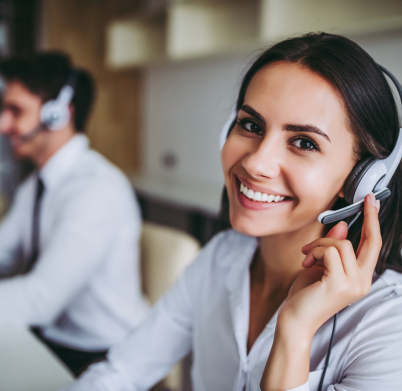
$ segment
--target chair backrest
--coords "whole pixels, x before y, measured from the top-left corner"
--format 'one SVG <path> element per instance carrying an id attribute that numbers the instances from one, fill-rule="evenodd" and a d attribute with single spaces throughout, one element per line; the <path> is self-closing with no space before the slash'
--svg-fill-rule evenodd
<path id="1" fill-rule="evenodd" d="M 198 253 L 200 246 L 196 239 L 189 235 L 181 231 L 174 229 L 151 223 L 143 223 L 141 242 L 141 260 L 143 284 L 144 291 L 153 305 L 158 298 L 166 292 L 186 267 L 195 258 Z"/>

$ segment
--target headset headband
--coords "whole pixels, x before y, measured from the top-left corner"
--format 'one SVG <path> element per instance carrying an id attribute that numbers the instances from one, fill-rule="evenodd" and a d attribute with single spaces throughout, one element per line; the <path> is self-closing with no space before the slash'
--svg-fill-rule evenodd
<path id="1" fill-rule="evenodd" d="M 47 101 L 43 106 L 41 112 L 41 122 L 47 129 L 56 131 L 62 129 L 67 124 L 70 119 L 69 106 L 74 96 L 78 75 L 76 70 L 72 69 L 68 77 L 66 82 L 61 89 L 56 99 Z"/>

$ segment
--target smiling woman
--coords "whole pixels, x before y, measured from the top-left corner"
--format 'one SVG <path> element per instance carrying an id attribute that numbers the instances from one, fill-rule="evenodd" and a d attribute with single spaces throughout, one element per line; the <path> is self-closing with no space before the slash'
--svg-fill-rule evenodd
<path id="1" fill-rule="evenodd" d="M 329 157 L 325 147 L 329 142 L 333 144 L 330 150 L 333 154 L 333 161 L 329 163 L 334 173 L 341 170 L 343 165 L 348 162 L 349 166 L 335 187 L 325 187 L 325 180 L 331 180 L 328 176 L 313 178 L 311 170 L 305 170 L 297 164 L 289 164 L 293 170 L 300 170 L 302 176 L 313 180 L 314 194 L 321 199 L 325 199 L 323 192 L 327 189 L 333 190 L 339 188 L 339 196 L 329 202 L 327 209 L 339 209 L 347 205 L 343 192 L 343 185 L 354 164 L 365 157 L 372 156 L 378 159 L 383 159 L 389 155 L 396 143 L 399 127 L 398 115 L 394 98 L 387 82 L 379 67 L 369 55 L 355 43 L 343 37 L 327 34 L 315 35 L 311 34 L 300 38 L 284 41 L 267 50 L 255 61 L 246 74 L 240 89 L 237 105 L 238 119 L 232 124 L 230 132 L 239 126 L 261 137 L 266 130 L 266 122 L 264 116 L 247 103 L 247 93 L 250 97 L 253 86 L 264 80 L 278 67 L 282 69 L 283 80 L 274 75 L 275 83 L 265 90 L 265 94 L 271 93 L 273 102 L 283 111 L 287 110 L 292 112 L 293 117 L 299 113 L 303 113 L 306 123 L 283 124 L 281 128 L 298 134 L 293 143 L 306 152 L 318 151 L 324 160 Z M 389 186 L 393 194 L 382 206 L 380 216 L 383 243 L 376 269 L 379 274 L 388 268 L 402 272 L 402 262 L 400 256 L 402 241 L 400 233 L 402 229 L 400 220 L 393 217 L 402 215 L 399 196 L 402 191 L 402 169 L 398 167 Z M 357 251 L 360 240 L 363 216 L 360 216 L 349 231 L 348 237 Z M 226 187 L 222 199 L 221 228 L 230 228 Z M 333 102 L 328 101 L 330 95 L 326 96 L 314 90 L 314 81 L 324 83 L 332 92 Z M 303 75 L 298 84 L 289 79 L 290 73 L 285 72 L 286 66 Z M 337 135 L 331 139 L 330 118 L 336 118 L 336 110 L 340 123 L 334 125 L 332 132 Z M 312 119 L 321 115 L 324 119 L 323 126 L 314 126 Z M 278 109 L 264 101 L 264 109 L 278 114 Z M 323 232 L 327 232 L 334 226 L 329 224 Z M 273 90 L 274 85 L 278 88 L 278 93 Z M 283 97 L 283 101 L 279 102 L 279 97 Z M 352 147 L 353 154 L 349 154 Z"/>
<path id="2" fill-rule="evenodd" d="M 108 362 L 94 365 L 70 390 L 145 390 L 165 375 L 173 364 L 192 350 L 193 356 L 192 381 L 194 391 L 229 391 L 328 390 L 392 391 L 401 389 L 402 331 L 402 274 L 401 249 L 402 240 L 400 195 L 402 188 L 401 168 L 397 169 L 389 185 L 393 195 L 380 206 L 373 194 L 366 195 L 363 213 L 349 231 L 345 221 L 327 229 L 317 221 L 318 215 L 327 209 L 345 206 L 345 182 L 358 161 L 365 157 L 386 158 L 394 148 L 399 132 L 398 116 L 392 93 L 380 69 L 370 56 L 357 45 L 344 37 L 327 34 L 312 34 L 281 42 L 264 52 L 248 70 L 241 86 L 236 108 L 236 115 L 221 153 L 225 184 L 222 207 L 222 215 L 228 229 L 215 236 L 169 292 L 160 301 L 144 324 L 133 332 L 129 339 L 109 350 Z M 338 312 L 338 332 L 332 340 L 332 317 Z M 327 353 L 329 344 L 333 344 L 331 358 Z"/>

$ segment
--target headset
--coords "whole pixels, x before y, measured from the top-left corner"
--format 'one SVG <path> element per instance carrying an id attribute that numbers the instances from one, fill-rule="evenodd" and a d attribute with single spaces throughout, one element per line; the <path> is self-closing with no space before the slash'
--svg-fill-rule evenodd
<path id="1" fill-rule="evenodd" d="M 329 209 L 318 216 L 319 223 L 327 224 L 342 220 L 346 218 L 357 214 L 363 210 L 364 206 L 364 199 L 367 194 L 374 192 L 376 199 L 382 201 L 390 196 L 391 191 L 386 187 L 389 183 L 402 158 L 402 129 L 401 127 L 396 144 L 391 154 L 385 159 L 377 159 L 371 156 L 360 160 L 354 167 L 345 182 L 344 187 L 345 201 L 350 205 L 334 211 Z M 227 137 L 234 126 L 237 118 L 237 112 L 236 107 L 233 107 L 229 117 L 222 129 L 219 140 L 220 149 L 222 149 Z M 396 78 L 390 72 L 380 65 L 377 66 L 391 79 L 395 86 L 402 102 L 402 87 Z"/>
<path id="2" fill-rule="evenodd" d="M 369 192 L 374 192 L 375 198 L 381 201 L 389 197 L 391 193 L 387 186 L 400 163 L 402 158 L 402 128 L 400 128 L 396 144 L 391 153 L 386 159 L 377 159 L 372 156 L 361 159 L 354 167 L 345 182 L 344 187 L 345 201 L 350 205 L 335 211 L 329 210 L 322 213 L 318 216 L 318 221 L 323 224 L 329 224 L 356 215 L 356 216 L 348 225 L 349 229 L 360 215 L 364 207 L 364 199 Z M 220 134 L 219 141 L 221 151 L 224 144 L 237 119 L 237 109 L 233 106 L 229 118 L 224 125 Z M 323 383 L 328 366 L 332 349 L 338 315 L 340 313 L 335 313 L 333 320 L 333 326 L 327 354 L 323 371 L 320 380 L 318 391 L 322 391 Z M 394 75 L 382 66 L 377 64 L 381 71 L 387 75 L 396 87 L 399 96 L 402 104 L 402 87 Z"/>
<path id="3" fill-rule="evenodd" d="M 43 104 L 40 114 L 40 123 L 27 134 L 19 137 L 20 142 L 27 142 L 33 139 L 37 134 L 43 130 L 58 131 L 64 128 L 68 123 L 70 119 L 70 113 L 69 106 L 74 96 L 78 76 L 78 72 L 73 69 L 69 75 L 66 82 L 61 89 L 56 99 L 50 100 Z"/>

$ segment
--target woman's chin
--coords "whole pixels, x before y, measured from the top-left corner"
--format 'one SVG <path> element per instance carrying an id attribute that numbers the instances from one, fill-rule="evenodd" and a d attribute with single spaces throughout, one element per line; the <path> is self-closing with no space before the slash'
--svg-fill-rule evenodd
<path id="1" fill-rule="evenodd" d="M 283 233 L 281 230 L 278 230 L 278 227 L 268 226 L 265 224 L 261 224 L 261 222 L 250 221 L 249 219 L 237 218 L 231 218 L 231 224 L 233 229 L 238 232 L 249 236 L 253 236 L 257 237 L 268 236 Z"/>

